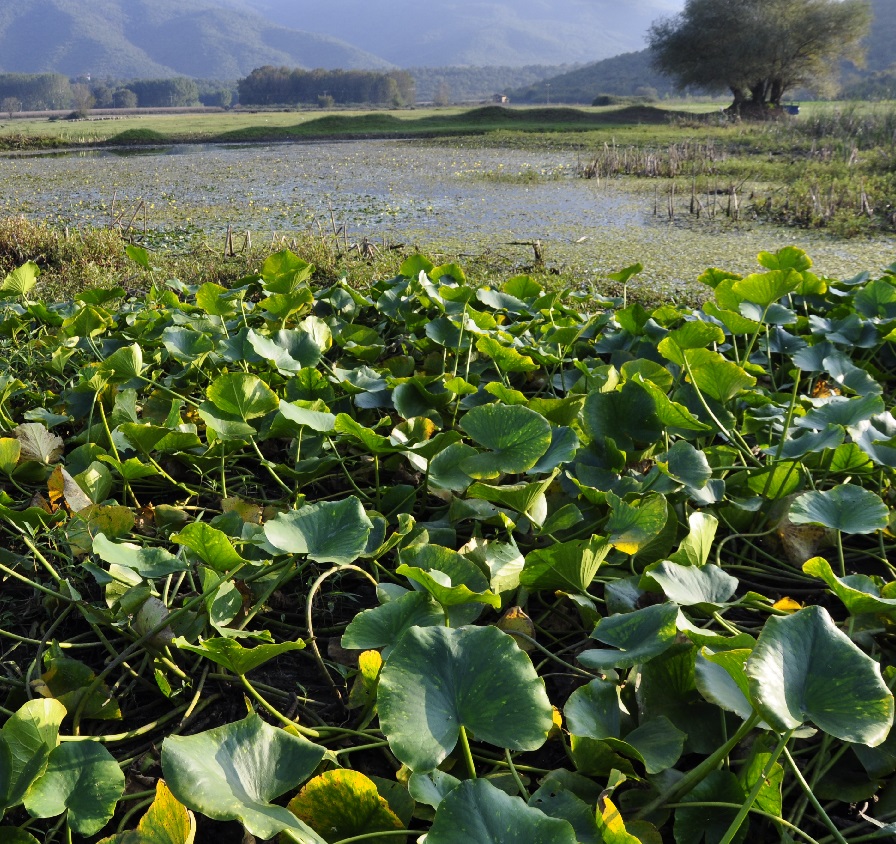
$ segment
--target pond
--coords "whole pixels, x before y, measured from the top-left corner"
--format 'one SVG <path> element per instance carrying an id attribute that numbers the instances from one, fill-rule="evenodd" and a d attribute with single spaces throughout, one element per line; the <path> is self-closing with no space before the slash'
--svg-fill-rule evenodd
<path id="1" fill-rule="evenodd" d="M 541 240 L 547 262 L 569 268 L 586 278 L 601 275 L 638 261 L 645 265 L 643 280 L 670 290 L 695 278 L 705 268 L 716 264 L 742 273 L 754 270 L 756 253 L 796 243 L 812 255 L 817 273 L 849 278 L 864 269 L 873 270 L 896 260 L 892 238 L 844 241 L 819 234 L 749 222 L 696 221 L 686 214 L 687 196 L 674 220 L 669 220 L 664 196 L 656 215 L 653 190 L 621 181 L 599 183 L 576 177 L 575 153 L 526 151 L 399 141 L 346 141 L 255 145 L 186 145 L 151 149 L 89 150 L 66 154 L 8 155 L 0 158 L 0 213 L 53 219 L 68 225 L 108 225 L 116 214 L 128 221 L 142 200 L 145 204 L 147 225 L 152 229 L 206 232 L 211 243 L 223 243 L 223 230 L 250 231 L 255 240 L 311 229 L 328 234 L 344 225 L 349 239 L 414 245 L 427 252 L 506 255 L 511 263 L 531 259 L 532 249 L 518 242 Z"/>

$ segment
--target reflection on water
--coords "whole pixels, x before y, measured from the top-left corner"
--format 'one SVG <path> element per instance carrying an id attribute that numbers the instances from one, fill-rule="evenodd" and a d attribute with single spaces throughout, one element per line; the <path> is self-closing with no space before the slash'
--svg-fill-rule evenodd
<path id="1" fill-rule="evenodd" d="M 344 224 L 350 238 L 387 239 L 431 249 L 447 242 L 473 254 L 489 249 L 531 255 L 531 251 L 510 243 L 541 239 L 548 259 L 600 274 L 641 260 L 647 277 L 663 281 L 693 280 L 706 266 L 719 265 L 740 272 L 753 271 L 757 252 L 795 243 L 810 251 L 819 272 L 846 277 L 894 261 L 891 240 L 837 242 L 798 231 L 748 224 L 725 230 L 720 225 L 692 224 L 685 215 L 672 224 L 654 214 L 653 194 L 629 193 L 623 180 L 608 184 L 575 178 L 576 159 L 573 153 L 450 147 L 395 141 L 335 142 L 134 147 L 8 155 L 0 159 L 0 213 L 54 218 L 69 224 L 108 224 L 113 195 L 118 209 L 145 201 L 150 228 L 196 228 L 213 234 L 228 227 L 266 236 L 311 229 L 325 234 Z"/>

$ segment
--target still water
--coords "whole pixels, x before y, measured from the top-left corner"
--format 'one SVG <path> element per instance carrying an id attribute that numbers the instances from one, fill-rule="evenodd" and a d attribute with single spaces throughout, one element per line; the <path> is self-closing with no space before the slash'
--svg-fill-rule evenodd
<path id="1" fill-rule="evenodd" d="M 843 242 L 812 233 L 745 222 L 694 222 L 683 207 L 670 222 L 663 197 L 656 216 L 652 188 L 631 189 L 624 180 L 599 183 L 575 177 L 578 162 L 574 153 L 526 151 L 388 141 L 354 141 L 265 145 L 187 145 L 145 150 L 95 150 L 64 154 L 10 155 L 0 158 L 0 213 L 55 219 L 69 225 L 105 225 L 124 212 L 126 221 L 142 201 L 149 229 L 183 229 L 206 233 L 212 243 L 229 224 L 237 232 L 251 231 L 254 240 L 311 229 L 326 236 L 345 225 L 350 243 L 366 237 L 375 242 L 405 243 L 429 252 L 458 251 L 474 256 L 488 252 L 521 262 L 531 258 L 531 249 L 513 242 L 541 240 L 546 260 L 591 278 L 638 261 L 645 265 L 644 280 L 670 287 L 693 280 L 704 268 L 715 265 L 741 272 L 754 270 L 756 253 L 790 244 L 802 246 L 815 260 L 815 271 L 835 277 L 849 277 L 865 269 L 873 271 L 896 260 L 894 238 Z M 143 226 L 142 205 L 134 225 Z"/>

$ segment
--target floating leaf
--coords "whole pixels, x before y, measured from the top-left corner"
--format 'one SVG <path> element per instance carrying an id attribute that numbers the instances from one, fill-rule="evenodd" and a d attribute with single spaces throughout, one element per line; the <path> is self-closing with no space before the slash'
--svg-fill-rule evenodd
<path id="1" fill-rule="evenodd" d="M 882 679 L 879 664 L 866 655 L 837 627 L 823 608 L 814 605 L 786 617 L 770 617 L 766 622 L 746 666 L 751 698 L 764 719 L 778 731 L 794 729 L 809 720 L 824 731 L 842 740 L 875 746 L 884 741 L 893 722 L 894 712 L 893 696 Z"/>
<path id="2" fill-rule="evenodd" d="M 403 564 L 396 569 L 396 574 L 402 575 L 419 584 L 443 607 L 447 608 L 461 605 L 467 603 L 481 603 L 489 605 L 496 609 L 500 609 L 501 601 L 500 596 L 490 591 L 475 592 L 471 590 L 464 584 L 451 585 L 451 579 L 437 570 L 432 573 L 420 568 Z M 447 584 L 440 582 L 442 578 L 448 580 Z"/>
<path id="3" fill-rule="evenodd" d="M 131 543 L 112 543 L 102 532 L 93 537 L 93 553 L 109 564 L 117 565 L 132 569 L 142 577 L 152 579 L 187 570 L 189 565 L 158 546 L 144 548 Z"/>
<path id="4" fill-rule="evenodd" d="M 364 650 L 374 648 L 391 648 L 405 632 L 413 627 L 423 627 L 443 625 L 445 620 L 444 614 L 426 592 L 410 592 L 380 606 L 365 610 L 355 615 L 346 628 L 340 641 L 343 648 Z"/>
<path id="5" fill-rule="evenodd" d="M 576 844 L 576 835 L 568 821 L 549 817 L 537 809 L 528 807 L 520 798 L 508 796 L 483 778 L 463 782 L 447 794 L 438 806 L 435 819 L 426 839 L 428 844 L 536 844 Z"/>
<path id="6" fill-rule="evenodd" d="M 829 490 L 818 492 L 814 491 L 805 493 L 797 498 L 790 507 L 789 518 L 794 524 L 817 524 L 849 534 L 863 534 L 872 533 L 887 527 L 889 516 L 889 510 L 879 496 L 854 484 L 842 484 Z"/>
<path id="7" fill-rule="evenodd" d="M 677 635 L 676 622 L 679 610 L 674 604 L 659 604 L 631 612 L 609 616 L 600 621 L 591 636 L 620 650 L 596 649 L 588 650 L 579 654 L 578 660 L 587 667 L 600 670 L 612 667 L 626 668 L 644 662 L 662 653 L 672 646 Z"/>
<path id="8" fill-rule="evenodd" d="M 199 654 L 235 673 L 242 676 L 268 661 L 286 652 L 302 649 L 306 646 L 303 641 L 291 641 L 278 644 L 258 644 L 251 648 L 245 648 L 234 639 L 228 638 L 214 638 L 201 641 L 199 645 L 191 645 L 181 637 L 173 642 L 178 648 Z"/>
<path id="9" fill-rule="evenodd" d="M 36 284 L 40 269 L 34 261 L 28 261 L 8 274 L 0 285 L 0 298 L 8 298 L 12 296 L 18 296 L 25 297 Z"/>
<path id="10" fill-rule="evenodd" d="M 471 409 L 463 418 L 461 426 L 476 443 L 491 451 L 461 460 L 460 467 L 464 472 L 478 478 L 496 478 L 502 473 L 513 474 L 524 472 L 533 467 L 548 449 L 551 443 L 551 426 L 541 415 L 522 406 L 485 405 Z"/>
<path id="11" fill-rule="evenodd" d="M 266 523 L 264 527 L 265 536 L 274 547 L 287 553 L 306 554 L 315 562 L 345 565 L 352 563 L 365 551 L 373 524 L 367 516 L 359 499 L 353 496 L 338 502 L 323 502 L 287 512 Z"/>
<path id="12" fill-rule="evenodd" d="M 716 608 L 731 599 L 738 585 L 738 580 L 714 565 L 692 566 L 665 561 L 645 572 L 645 578 L 651 579 L 657 583 L 669 599 L 683 606 L 705 605 L 710 608 Z"/>
<path id="13" fill-rule="evenodd" d="M 0 733 L 0 744 L 8 753 L 7 779 L 0 788 L 0 816 L 4 807 L 14 806 L 21 802 L 27 790 L 44 772 L 51 752 L 59 743 L 59 729 L 67 713 L 63 704 L 55 700 L 32 700 L 27 702 L 7 719 Z"/>
<path id="14" fill-rule="evenodd" d="M 395 755 L 414 771 L 430 771 L 443 761 L 454 748 L 462 726 L 471 731 L 476 739 L 513 750 L 535 750 L 543 744 L 552 726 L 552 710 L 541 679 L 537 676 L 530 660 L 516 645 L 511 637 L 492 627 L 459 627 L 411 628 L 396 644 L 380 676 L 378 699 L 381 726 Z"/>
<path id="15" fill-rule="evenodd" d="M 270 838 L 285 829 L 290 829 L 303 844 L 321 844 L 323 840 L 285 808 L 275 805 L 271 801 L 293 788 L 312 773 L 324 756 L 323 748 L 267 724 L 255 713 L 245 719 L 190 736 L 167 736 L 162 745 L 161 760 L 164 777 L 172 793 L 182 804 L 215 820 L 240 820 L 249 833 L 263 839 Z"/>
<path id="16" fill-rule="evenodd" d="M 98 844 L 194 844 L 196 829 L 195 816 L 175 799 L 163 780 L 159 780 L 156 785 L 156 794 L 153 803 L 141 819 L 135 830 L 122 832 L 101 840 Z"/>
<path id="17" fill-rule="evenodd" d="M 206 391 L 209 399 L 218 409 L 245 421 L 268 413 L 279 408 L 279 400 L 274 392 L 258 377 L 247 373 L 227 373 L 215 379 Z"/>
<path id="18" fill-rule="evenodd" d="M 853 615 L 864 613 L 893 614 L 896 610 L 896 599 L 881 597 L 881 588 L 867 575 L 857 574 L 839 578 L 835 575 L 829 563 L 823 557 L 814 557 L 803 564 L 803 571 L 825 581 L 831 589 Z"/>
<path id="19" fill-rule="evenodd" d="M 527 554 L 524 568 L 520 575 L 520 582 L 531 590 L 561 590 L 582 593 L 587 592 L 600 566 L 611 549 L 606 539 L 598 535 L 587 541 L 573 541 L 554 544 L 542 549 L 535 549 Z"/>
<path id="20" fill-rule="evenodd" d="M 226 572 L 241 564 L 246 562 L 235 550 L 229 537 L 221 531 L 203 522 L 192 522 L 184 527 L 180 532 L 172 535 L 171 540 L 185 546 L 195 553 L 199 558 L 217 572 Z"/>
<path id="21" fill-rule="evenodd" d="M 21 449 L 19 458 L 23 461 L 34 461 L 47 465 L 51 465 L 59 461 L 63 452 L 63 441 L 61 437 L 48 431 L 42 423 L 24 423 L 16 427 L 12 433 L 19 443 Z"/>
<path id="22" fill-rule="evenodd" d="M 116 760 L 103 745 L 92 741 L 62 743 L 50 753 L 45 773 L 34 783 L 25 796 L 25 807 L 32 816 L 42 818 L 55 817 L 68 809 L 67 821 L 70 827 L 80 835 L 89 836 L 98 832 L 111 819 L 118 801 L 124 792 L 125 778 Z"/>
<path id="23" fill-rule="evenodd" d="M 333 842 L 359 835 L 404 828 L 403 824 L 391 809 L 387 801 L 379 795 L 376 784 L 358 770 L 338 769 L 325 772 L 310 780 L 288 804 L 288 810 L 328 841 Z M 379 839 L 375 838 L 369 839 L 376 844 L 382 844 L 389 839 Z"/>

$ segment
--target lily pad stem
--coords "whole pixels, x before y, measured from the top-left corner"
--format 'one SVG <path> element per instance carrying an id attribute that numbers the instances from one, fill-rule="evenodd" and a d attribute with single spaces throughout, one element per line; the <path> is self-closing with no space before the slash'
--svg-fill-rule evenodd
<path id="1" fill-rule="evenodd" d="M 471 778 L 476 780 L 477 776 L 468 737 L 465 727 L 461 724 L 460 729 L 460 741 L 463 753 L 468 769 Z"/>
<path id="2" fill-rule="evenodd" d="M 790 730 L 780 736 L 778 743 L 769 758 L 764 768 L 754 784 L 747 798 L 726 831 L 719 844 L 731 844 L 750 811 L 779 757 L 784 750 L 794 731 Z"/>
<path id="3" fill-rule="evenodd" d="M 820 819 L 831 832 L 835 840 L 840 844 L 849 844 L 839 830 L 830 818 L 814 794 L 802 774 L 786 747 L 783 750 L 783 754 L 795 778 L 803 789 L 809 801 L 815 809 Z"/>

